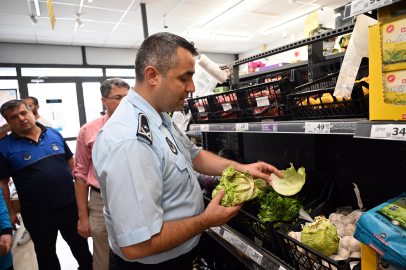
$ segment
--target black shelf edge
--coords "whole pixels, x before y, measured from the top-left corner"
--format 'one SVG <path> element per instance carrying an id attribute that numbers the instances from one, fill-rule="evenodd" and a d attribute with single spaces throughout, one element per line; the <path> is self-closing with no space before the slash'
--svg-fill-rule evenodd
<path id="1" fill-rule="evenodd" d="M 304 60 L 304 61 L 296 63 L 286 65 L 279 67 L 274 68 L 256 72 L 248 74 L 243 75 L 239 77 L 240 79 L 241 80 L 253 78 L 258 76 L 270 74 L 292 69 L 304 67 L 308 65 L 308 60 Z M 339 58 L 345 56 L 345 52 L 339 52 L 341 53 L 331 54 L 333 55 L 324 56 L 324 61 L 327 61 Z"/>
<path id="2" fill-rule="evenodd" d="M 249 268 L 253 270 L 295 270 L 292 267 L 274 255 L 260 248 L 254 243 L 225 224 L 224 226 L 216 227 L 220 229 L 218 233 L 210 229 L 206 230 L 206 233 L 212 237 L 232 254 L 245 265 Z M 251 248 L 250 249 L 255 251 L 262 256 L 260 264 L 251 259 L 246 253 L 240 250 L 234 245 L 224 238 L 224 233 L 226 232 L 241 241 Z"/>
<path id="3" fill-rule="evenodd" d="M 310 37 L 294 42 L 285 45 L 256 55 L 239 60 L 234 61 L 227 65 L 221 66 L 220 69 L 226 69 L 230 66 L 236 66 L 253 61 L 266 57 L 277 54 L 311 44 L 335 37 L 352 32 L 356 24 L 352 24 L 348 25 L 314 36 Z"/>

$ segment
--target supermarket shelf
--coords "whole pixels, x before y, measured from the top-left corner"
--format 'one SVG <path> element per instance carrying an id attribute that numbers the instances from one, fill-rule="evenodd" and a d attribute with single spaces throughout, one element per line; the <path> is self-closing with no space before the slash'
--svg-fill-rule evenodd
<path id="1" fill-rule="evenodd" d="M 294 270 L 293 268 L 275 256 L 262 249 L 257 246 L 250 240 L 246 238 L 225 224 L 224 226 L 216 227 L 207 230 L 206 233 L 212 237 L 223 246 L 238 259 L 248 267 L 253 270 Z"/>
<path id="2" fill-rule="evenodd" d="M 188 131 L 186 132 L 185 132 L 187 136 L 197 138 L 201 138 L 201 132 L 199 131 Z"/>
<path id="3" fill-rule="evenodd" d="M 295 121 L 264 122 L 244 123 L 229 123 L 207 124 L 194 124 L 190 125 L 190 131 L 215 132 L 236 132 L 259 133 L 298 133 L 313 134 L 305 129 L 305 123 L 314 123 L 329 124 L 329 134 L 333 134 L 354 135 L 357 124 L 361 119 L 327 120 L 321 120 Z"/>
<path id="4" fill-rule="evenodd" d="M 249 78 L 257 77 L 262 75 L 266 75 L 292 69 L 299 68 L 309 65 L 307 60 L 304 61 L 300 62 L 286 65 L 279 67 L 274 68 L 247 74 L 240 76 L 240 80 L 251 79 Z M 328 56 L 324 56 L 324 61 L 327 61 L 346 56 L 345 55 L 345 52 L 341 52 L 339 53 L 333 54 Z"/>
<path id="5" fill-rule="evenodd" d="M 406 127 L 406 121 L 359 121 L 357 124 L 356 130 L 355 131 L 354 138 L 374 139 L 385 140 L 393 140 L 400 141 L 398 140 L 404 141 L 406 140 L 406 136 L 400 136 L 396 138 L 389 138 L 391 137 L 383 138 L 375 138 L 371 136 L 371 131 L 374 125 L 375 126 L 385 126 L 390 125 L 394 126 L 401 127 L 400 129 Z"/>
<path id="6" fill-rule="evenodd" d="M 224 69 L 228 69 L 230 65 L 235 66 L 239 65 L 260 59 L 266 57 L 277 54 L 297 48 L 308 45 L 325 40 L 330 38 L 335 37 L 352 32 L 354 28 L 355 24 L 344 26 L 324 33 L 303 39 L 265 52 L 249 57 L 239 60 L 233 62 L 228 65 L 222 66 L 219 68 Z"/>

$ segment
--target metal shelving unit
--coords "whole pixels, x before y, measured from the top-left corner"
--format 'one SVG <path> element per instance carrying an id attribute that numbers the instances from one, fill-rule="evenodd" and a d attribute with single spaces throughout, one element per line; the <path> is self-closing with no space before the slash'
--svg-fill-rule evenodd
<path id="1" fill-rule="evenodd" d="M 230 252 L 239 260 L 252 270 L 294 270 L 292 267 L 272 254 L 260 248 L 250 240 L 246 238 L 242 235 L 225 224 L 224 226 L 214 227 L 205 232 L 212 237 L 223 246 Z"/>

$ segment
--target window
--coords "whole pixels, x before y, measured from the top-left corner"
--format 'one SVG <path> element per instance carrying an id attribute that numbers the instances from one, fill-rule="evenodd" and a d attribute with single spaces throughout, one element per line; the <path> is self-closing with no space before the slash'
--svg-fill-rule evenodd
<path id="1" fill-rule="evenodd" d="M 98 68 L 22 68 L 22 76 L 29 76 L 33 77 L 40 76 L 48 76 L 69 77 L 101 77 L 103 76 L 102 69 Z"/>
<path id="2" fill-rule="evenodd" d="M 134 68 L 130 68 L 132 69 L 106 69 L 106 76 L 111 77 L 120 77 L 118 78 L 125 77 L 133 77 L 135 76 L 135 72 Z"/>
<path id="3" fill-rule="evenodd" d="M 17 76 L 16 68 L 0 68 L 0 76 Z"/>

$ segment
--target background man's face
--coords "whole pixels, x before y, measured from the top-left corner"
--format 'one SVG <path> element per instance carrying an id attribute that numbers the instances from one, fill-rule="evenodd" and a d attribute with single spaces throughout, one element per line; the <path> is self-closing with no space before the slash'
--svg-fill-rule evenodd
<path id="1" fill-rule="evenodd" d="M 104 98 L 103 96 L 102 100 L 103 104 L 107 107 L 107 111 L 110 115 L 113 114 L 116 109 L 120 103 L 123 97 L 124 98 L 128 93 L 129 91 L 130 90 L 125 87 L 120 87 L 112 86 L 112 88 L 108 96 L 110 98 Z"/>
<path id="2" fill-rule="evenodd" d="M 26 106 L 22 103 L 20 106 L 13 109 L 7 110 L 5 112 L 7 122 L 10 126 L 12 130 L 18 133 L 22 133 L 23 134 L 28 132 L 37 125 L 35 123 L 35 118 L 32 112 L 28 110 Z"/>
<path id="3" fill-rule="evenodd" d="M 27 102 L 31 110 L 35 117 L 37 115 L 38 111 L 39 105 L 35 106 L 32 99 L 31 98 L 27 98 L 23 100 L 26 102 Z"/>

